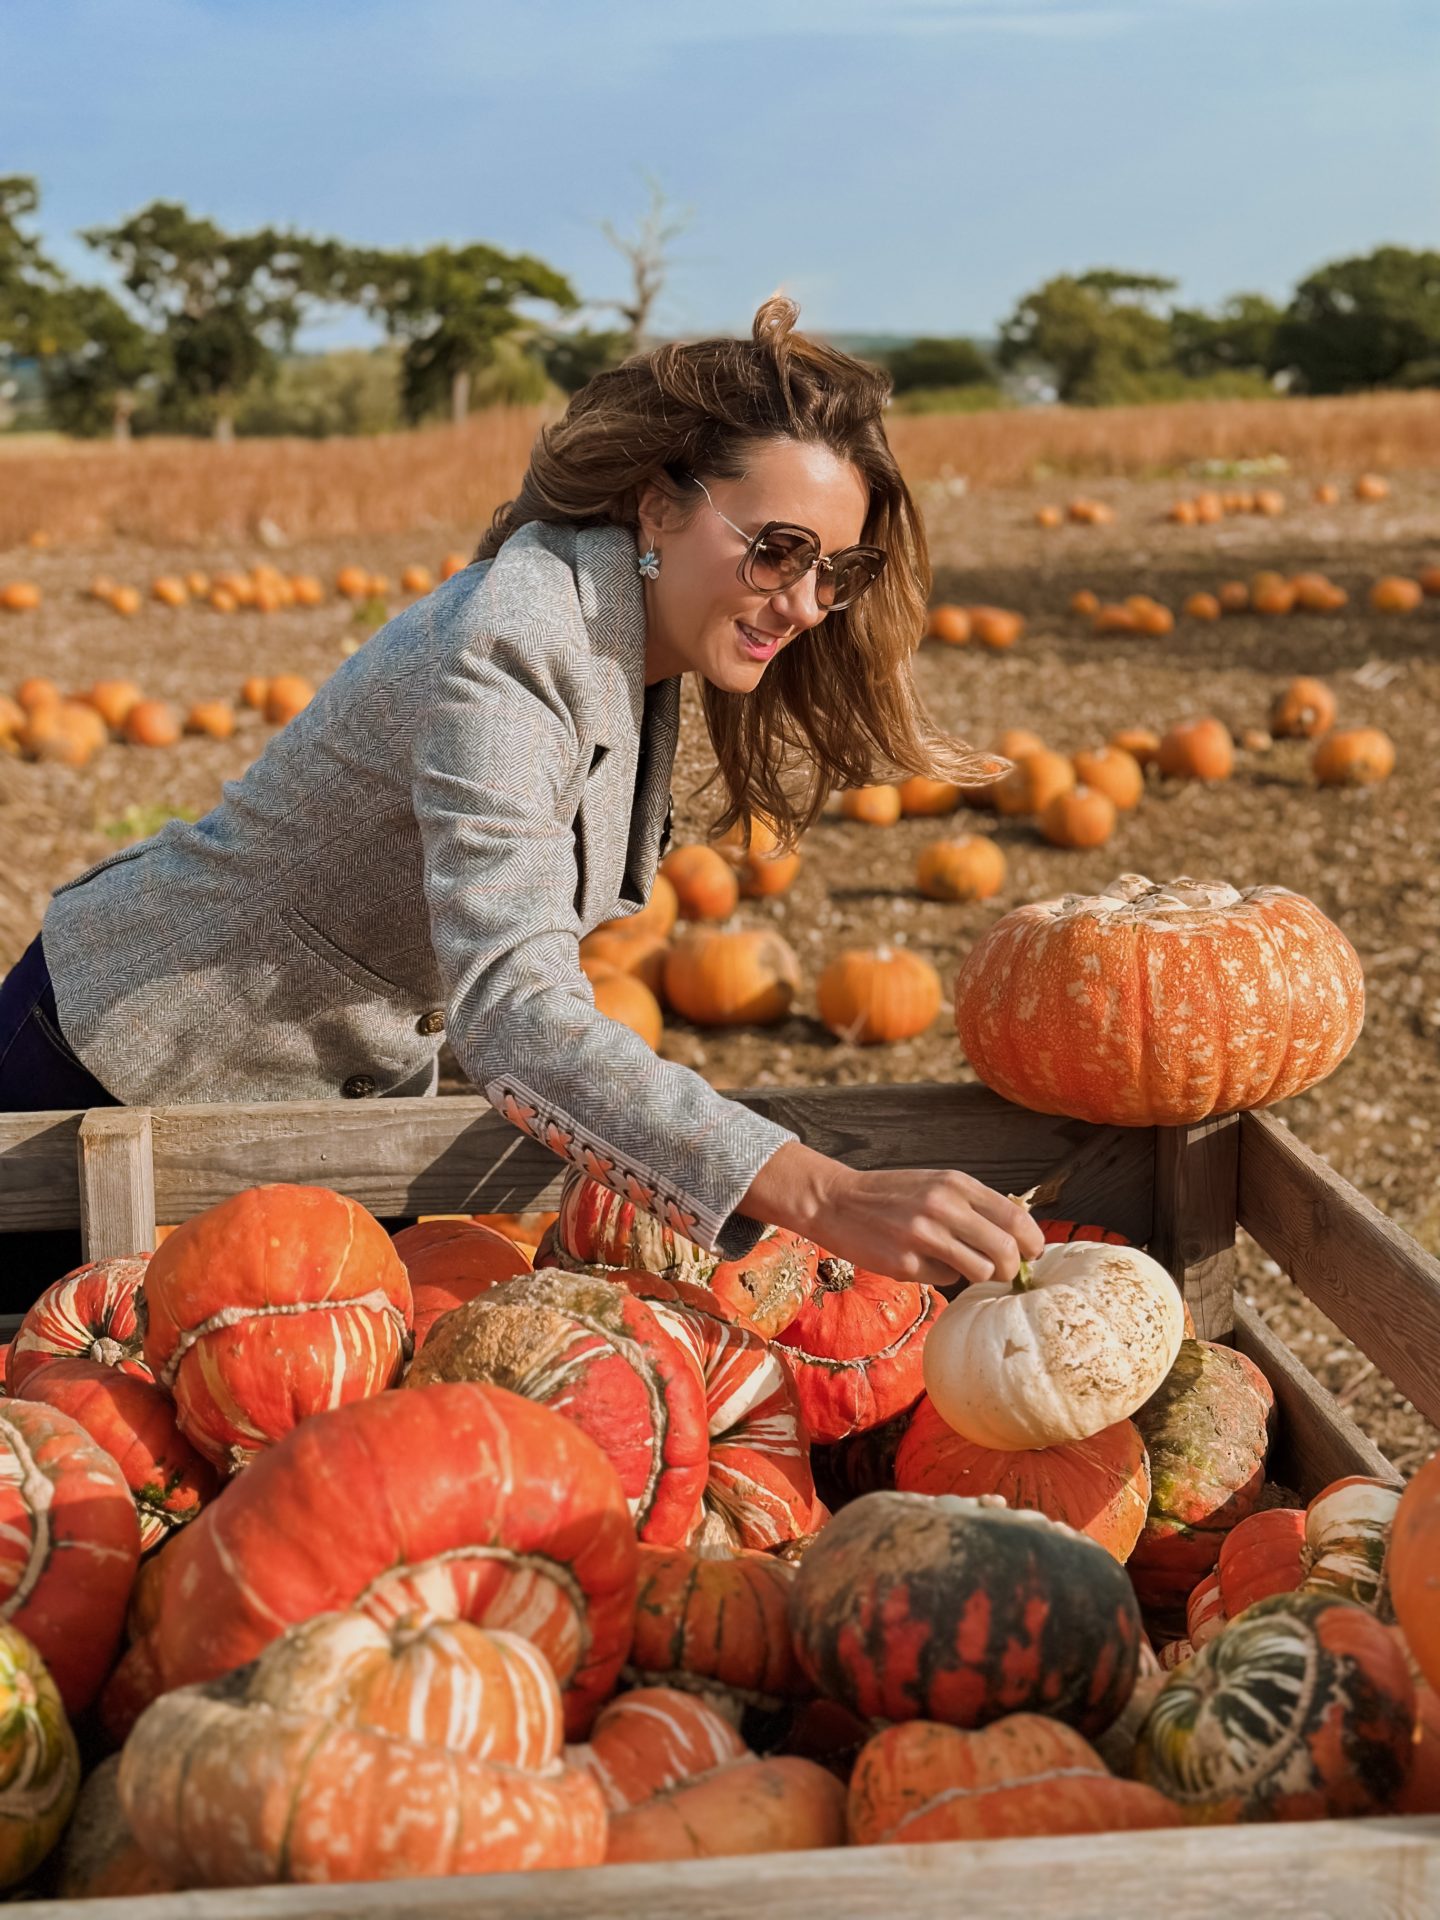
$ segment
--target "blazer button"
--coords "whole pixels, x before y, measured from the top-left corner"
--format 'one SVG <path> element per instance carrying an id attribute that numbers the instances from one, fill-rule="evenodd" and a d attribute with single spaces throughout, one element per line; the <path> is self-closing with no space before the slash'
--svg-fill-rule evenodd
<path id="1" fill-rule="evenodd" d="M 342 1096 L 348 1099 L 360 1099 L 374 1096 L 376 1089 L 376 1083 L 373 1077 L 365 1074 L 355 1074 L 346 1079 L 341 1088 Z"/>
<path id="2" fill-rule="evenodd" d="M 416 1032 L 423 1036 L 431 1036 L 443 1032 L 445 1024 L 443 1009 L 433 1009 L 422 1014 L 416 1023 Z"/>

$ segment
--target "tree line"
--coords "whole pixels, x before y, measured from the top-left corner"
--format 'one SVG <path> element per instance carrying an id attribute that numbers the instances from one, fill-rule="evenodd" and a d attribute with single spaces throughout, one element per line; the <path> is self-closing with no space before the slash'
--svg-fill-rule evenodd
<path id="1" fill-rule="evenodd" d="M 334 405 L 308 416 L 285 376 L 301 326 L 328 309 L 357 308 L 380 325 L 390 345 L 403 418 L 463 417 L 477 401 L 538 398 L 554 384 L 567 393 L 646 344 L 649 318 L 666 276 L 667 248 L 684 223 L 668 220 L 653 181 L 651 210 L 633 241 L 604 228 L 630 265 L 634 291 L 629 302 L 587 303 L 559 270 L 528 254 L 509 254 L 483 243 L 410 249 L 366 248 L 271 227 L 235 234 L 171 201 L 156 201 L 115 226 L 86 229 L 80 236 L 116 269 L 123 295 L 69 279 L 46 254 L 35 228 L 41 193 L 31 176 L 0 177 L 0 366 L 22 359 L 37 367 L 48 421 L 68 433 L 127 437 L 133 431 L 233 433 L 237 417 L 254 431 L 335 430 Z M 1257 293 L 1238 294 L 1211 312 L 1177 304 L 1175 280 L 1106 268 L 1056 277 L 1019 299 L 989 350 L 964 337 L 925 337 L 880 355 L 899 396 L 977 391 L 1031 378 L 1066 403 L 1098 405 L 1238 382 L 1324 395 L 1387 386 L 1440 386 L 1440 254 L 1387 246 L 1312 272 L 1284 307 Z M 623 324 L 610 328 L 556 324 L 597 306 L 612 305 Z"/>

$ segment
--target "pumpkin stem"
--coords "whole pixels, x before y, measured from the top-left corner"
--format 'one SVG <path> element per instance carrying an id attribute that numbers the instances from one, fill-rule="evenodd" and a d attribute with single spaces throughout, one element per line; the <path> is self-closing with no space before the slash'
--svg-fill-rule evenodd
<path id="1" fill-rule="evenodd" d="M 1022 1259 L 1019 1270 L 1011 1288 L 1011 1293 L 1020 1294 L 1031 1289 L 1032 1262 Z M 1020 1195 L 1011 1194 L 1006 1197 L 1024 1208 L 1027 1213 L 1031 1211 L 1033 1202 L 1040 1189 L 1041 1182 Z"/>
<path id="2" fill-rule="evenodd" d="M 855 1269 L 852 1263 L 838 1256 L 826 1256 L 817 1265 L 817 1291 L 830 1292 L 845 1291 L 854 1285 Z"/>

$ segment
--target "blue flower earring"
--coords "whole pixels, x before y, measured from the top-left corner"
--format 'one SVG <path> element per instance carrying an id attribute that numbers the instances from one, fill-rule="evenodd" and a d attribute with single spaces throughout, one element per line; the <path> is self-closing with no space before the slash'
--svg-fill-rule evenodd
<path id="1" fill-rule="evenodd" d="M 652 580 L 658 578 L 660 567 L 660 558 L 657 550 L 652 546 L 645 553 L 638 556 L 637 565 L 638 574 L 644 578 Z"/>

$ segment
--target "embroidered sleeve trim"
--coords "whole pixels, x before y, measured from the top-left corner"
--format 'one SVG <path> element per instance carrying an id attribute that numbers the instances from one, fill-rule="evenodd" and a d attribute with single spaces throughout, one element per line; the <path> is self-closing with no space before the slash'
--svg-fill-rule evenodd
<path id="1" fill-rule="evenodd" d="M 530 1137 L 612 1191 L 659 1219 L 664 1225 L 703 1245 L 716 1238 L 727 1215 L 715 1215 L 699 1207 L 693 1199 L 661 1180 L 651 1169 L 631 1163 L 572 1117 L 559 1111 L 513 1077 L 486 1082 L 481 1091 L 501 1115 Z"/>

